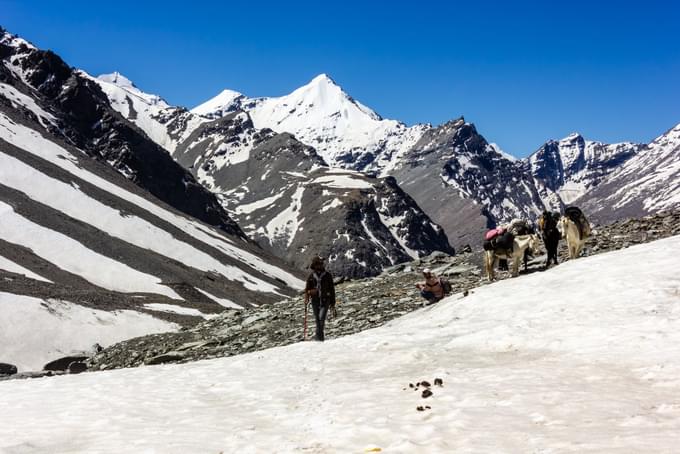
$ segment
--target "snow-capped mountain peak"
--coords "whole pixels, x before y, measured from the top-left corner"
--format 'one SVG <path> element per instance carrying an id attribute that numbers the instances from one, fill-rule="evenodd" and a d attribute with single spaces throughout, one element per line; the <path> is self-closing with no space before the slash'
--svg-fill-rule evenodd
<path id="1" fill-rule="evenodd" d="M 98 76 L 98 79 L 108 82 L 112 83 L 123 88 L 132 88 L 137 89 L 137 88 L 132 81 L 117 71 L 112 72 L 114 73 L 104 74 Z"/>
<path id="2" fill-rule="evenodd" d="M 242 93 L 229 89 L 225 89 L 213 98 L 197 106 L 191 110 L 191 113 L 203 116 L 209 118 L 220 118 L 225 114 L 240 109 L 240 102 L 248 100 Z"/>
<path id="3" fill-rule="evenodd" d="M 159 107 L 160 108 L 166 108 L 170 107 L 160 96 L 147 93 L 137 88 L 131 80 L 120 73 L 116 71 L 112 73 L 99 75 L 96 79 L 99 81 L 105 82 L 120 88 L 129 94 L 134 96 L 146 104 Z"/>
<path id="4" fill-rule="evenodd" d="M 329 165 L 356 169 L 387 172 L 397 156 L 408 150 L 422 135 L 425 129 L 421 124 L 408 128 L 401 122 L 384 119 L 374 111 L 356 100 L 346 92 L 328 74 L 320 74 L 304 85 L 287 95 L 276 97 L 249 98 L 231 90 L 225 90 L 214 98 L 194 108 L 191 112 L 207 118 L 218 118 L 239 109 L 246 111 L 251 116 L 255 128 L 267 128 L 279 133 L 288 132 L 307 145 L 313 146 Z"/>
<path id="5" fill-rule="evenodd" d="M 10 33 L 4 29 L 0 25 L 0 43 L 16 49 L 23 47 L 30 50 L 36 50 L 36 47 L 29 42 L 24 39 Z"/>
<path id="6" fill-rule="evenodd" d="M 101 75 L 95 78 L 80 70 L 81 75 L 96 82 L 108 98 L 111 106 L 123 116 L 137 125 L 154 141 L 170 152 L 174 151 L 178 143 L 189 135 L 201 124 L 209 120 L 197 115 L 193 115 L 183 108 L 171 106 L 158 95 L 146 93 L 136 87 L 132 81 L 118 72 Z"/>

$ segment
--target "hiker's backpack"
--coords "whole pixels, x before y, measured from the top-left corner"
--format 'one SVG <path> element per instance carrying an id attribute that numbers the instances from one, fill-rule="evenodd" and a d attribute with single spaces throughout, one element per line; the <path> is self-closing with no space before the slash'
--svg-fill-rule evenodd
<path id="1" fill-rule="evenodd" d="M 440 278 L 440 284 L 442 287 L 444 295 L 446 295 L 450 294 L 452 290 L 452 286 L 450 282 L 446 279 L 444 278 Z"/>

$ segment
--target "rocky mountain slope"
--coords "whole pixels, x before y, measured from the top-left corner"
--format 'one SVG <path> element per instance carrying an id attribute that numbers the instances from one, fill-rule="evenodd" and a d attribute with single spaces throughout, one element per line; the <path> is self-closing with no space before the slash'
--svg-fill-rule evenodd
<path id="1" fill-rule="evenodd" d="M 461 118 L 429 130 L 423 136 L 402 158 L 394 170 L 395 178 L 433 220 L 444 228 L 452 244 L 457 248 L 467 244 L 477 246 L 485 229 L 515 218 L 533 219 L 543 210 L 543 203 L 524 162 L 509 159 L 480 135 L 474 126 Z"/>
<path id="2" fill-rule="evenodd" d="M 535 152 L 527 158 L 533 176 L 540 194 L 546 205 L 555 209 L 559 209 L 566 205 L 572 204 L 591 191 L 611 174 L 646 146 L 627 142 L 615 144 L 607 144 L 600 142 L 587 140 L 579 134 L 572 134 L 559 141 L 550 140 Z"/>
<path id="3" fill-rule="evenodd" d="M 266 249 L 300 269 L 306 268 L 312 256 L 318 254 L 328 258 L 331 271 L 337 275 L 352 277 L 375 275 L 385 267 L 439 250 L 448 253 L 454 252 L 441 228 L 432 222 L 411 198 L 399 188 L 394 179 L 377 179 L 352 171 L 330 169 L 315 149 L 302 143 L 288 133 L 279 134 L 269 129 L 258 129 L 248 113 L 241 111 L 228 112 L 209 119 L 168 106 L 157 97 L 141 92 L 120 75 L 102 76 L 97 80 L 121 114 L 128 116 L 152 136 L 161 137 L 160 130 L 169 127 L 165 142 L 176 160 L 194 173 L 199 181 L 219 195 L 222 203 L 250 236 Z M 172 132 L 172 122 L 164 123 L 163 118 L 180 115 L 185 128 L 180 133 Z"/>
<path id="4" fill-rule="evenodd" d="M 212 194 L 195 181 L 191 174 L 176 164 L 163 149 L 122 118 L 112 109 L 106 96 L 97 85 L 83 73 L 70 67 L 55 53 L 38 49 L 26 41 L 0 29 L 0 67 L 5 83 L 15 86 L 23 86 L 28 97 L 40 97 L 40 102 L 53 108 L 59 117 L 54 123 L 44 123 L 49 130 L 90 155 L 105 162 L 160 199 L 183 212 L 223 229 L 229 233 L 242 234 L 236 224 L 231 220 Z"/>
<path id="5" fill-rule="evenodd" d="M 9 355 L 64 353 L 75 348 L 88 348 L 94 341 L 111 342 L 135 335 L 192 324 L 226 308 L 243 308 L 278 301 L 303 286 L 298 276 L 247 238 L 214 197 L 160 148 L 111 109 L 97 85 L 68 68 L 54 54 L 37 50 L 21 39 L 3 33 L 0 43 L 0 268 L 0 358 Z M 211 226 L 180 211 L 196 212 Z M 42 335 L 55 330 L 54 337 Z"/>
<path id="6" fill-rule="evenodd" d="M 601 223 L 625 216 L 628 217 L 680 208 L 680 123 L 673 128 L 642 148 L 633 156 L 617 168 L 593 190 L 585 194 L 578 202 Z"/>

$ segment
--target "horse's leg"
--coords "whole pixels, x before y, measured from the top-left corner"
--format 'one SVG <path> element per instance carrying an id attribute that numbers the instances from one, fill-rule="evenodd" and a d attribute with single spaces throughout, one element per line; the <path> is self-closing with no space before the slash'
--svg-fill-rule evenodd
<path id="1" fill-rule="evenodd" d="M 517 277 L 519 273 L 519 269 L 521 257 L 518 255 L 513 255 L 512 275 L 513 277 Z"/>
<path id="2" fill-rule="evenodd" d="M 494 277 L 493 272 L 493 263 L 495 260 L 493 255 L 488 251 L 487 250 L 485 257 L 485 265 L 487 277 L 488 281 L 492 282 Z"/>

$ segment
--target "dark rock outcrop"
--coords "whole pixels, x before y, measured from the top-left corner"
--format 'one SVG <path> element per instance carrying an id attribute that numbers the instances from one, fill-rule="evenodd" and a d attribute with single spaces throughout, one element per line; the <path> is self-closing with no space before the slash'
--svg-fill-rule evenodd
<path id="1" fill-rule="evenodd" d="M 17 374 L 18 370 L 16 366 L 11 364 L 5 363 L 0 363 L 0 375 L 12 375 Z"/>
<path id="2" fill-rule="evenodd" d="M 75 356 L 68 356 L 57 359 L 50 362 L 43 366 L 43 370 L 50 371 L 65 371 L 69 370 L 69 366 L 74 363 L 81 363 L 87 360 L 88 356 L 77 355 Z"/>

